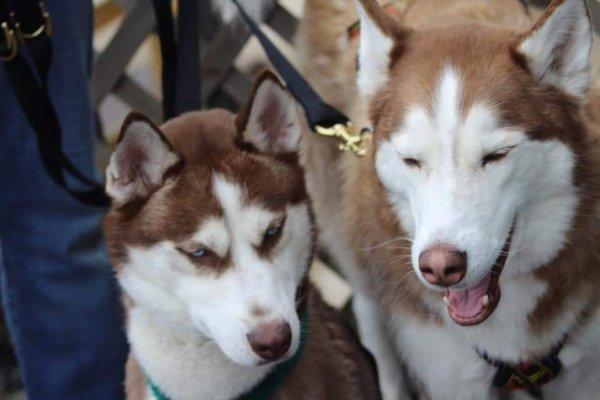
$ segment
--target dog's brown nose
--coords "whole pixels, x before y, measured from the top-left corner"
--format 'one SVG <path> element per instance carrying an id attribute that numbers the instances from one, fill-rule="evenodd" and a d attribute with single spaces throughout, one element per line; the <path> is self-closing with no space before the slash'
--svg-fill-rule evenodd
<path id="1" fill-rule="evenodd" d="M 422 252 L 419 258 L 419 268 L 426 281 L 434 285 L 447 287 L 458 283 L 464 278 L 467 268 L 467 256 L 465 252 L 460 251 L 454 247 L 447 244 L 439 244 L 433 246 Z"/>
<path id="2" fill-rule="evenodd" d="M 290 326 L 287 322 L 281 321 L 276 321 L 260 325 L 249 333 L 247 337 L 251 347 L 256 354 L 262 358 L 269 361 L 273 361 L 278 359 L 284 355 L 290 347 L 292 335 Z"/>

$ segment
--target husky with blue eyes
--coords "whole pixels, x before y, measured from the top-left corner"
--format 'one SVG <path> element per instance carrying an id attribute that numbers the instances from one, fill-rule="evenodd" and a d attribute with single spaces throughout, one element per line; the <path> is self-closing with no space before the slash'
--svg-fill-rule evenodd
<path id="1" fill-rule="evenodd" d="M 128 400 L 321 399 L 379 399 L 375 364 L 336 312 L 324 304 L 305 276 L 313 256 L 315 233 L 311 208 L 297 154 L 301 130 L 294 99 L 271 72 L 259 78 L 248 106 L 237 116 L 223 110 L 187 113 L 157 127 L 140 115 L 132 115 L 124 123 L 121 136 L 107 169 L 107 191 L 114 203 L 104 222 L 110 255 L 121 286 L 127 313 L 126 329 L 131 348 L 126 384 Z"/>
<path id="2" fill-rule="evenodd" d="M 600 386 L 600 153 L 597 92 L 590 92 L 592 28 L 585 0 L 556 0 L 533 22 L 519 0 L 416 0 L 398 3 L 392 15 L 373 0 L 356 1 L 357 13 L 340 0 L 307 0 L 300 36 L 307 76 L 326 98 L 353 115 L 356 125 L 369 127 L 373 133 L 366 156 L 341 155 L 327 141 L 307 135 L 302 154 L 306 162 L 308 188 L 313 201 L 321 241 L 358 290 L 354 304 L 363 343 L 376 355 L 384 399 L 406 398 L 406 385 L 400 366 L 404 363 L 411 383 L 427 399 L 477 400 L 504 398 L 599 399 Z M 360 34 L 355 41 L 345 30 L 360 19 Z"/>

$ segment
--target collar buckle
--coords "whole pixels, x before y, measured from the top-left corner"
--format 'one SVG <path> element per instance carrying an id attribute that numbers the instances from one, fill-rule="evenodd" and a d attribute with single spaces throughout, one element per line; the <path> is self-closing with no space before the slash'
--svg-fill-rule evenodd
<path id="1" fill-rule="evenodd" d="M 368 138 L 370 138 L 371 134 L 369 130 L 365 128 L 358 132 L 356 130 L 352 122 L 348 121 L 346 124 L 338 123 L 330 127 L 324 127 L 319 125 L 315 126 L 316 133 L 322 136 L 334 138 L 340 142 L 338 147 L 340 151 L 347 152 L 353 152 L 356 156 L 361 157 L 367 154 L 367 148 L 366 146 Z"/>

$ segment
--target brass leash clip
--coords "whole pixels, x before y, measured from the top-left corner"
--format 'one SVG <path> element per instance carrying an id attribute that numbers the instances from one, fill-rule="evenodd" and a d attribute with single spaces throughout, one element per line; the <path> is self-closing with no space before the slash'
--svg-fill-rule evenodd
<path id="1" fill-rule="evenodd" d="M 6 50 L 7 50 L 5 54 L 0 54 L 0 61 L 6 62 L 11 60 L 17 55 L 18 49 L 18 45 L 17 38 L 15 32 L 9 25 L 7 22 L 2 22 L 0 25 L 0 30 L 4 36 L 6 43 Z"/>
<path id="2" fill-rule="evenodd" d="M 339 123 L 329 127 L 315 126 L 316 133 L 322 136 L 330 137 L 334 138 L 340 142 L 338 148 L 344 152 L 353 152 L 356 156 L 361 157 L 365 155 L 367 151 L 366 145 L 367 139 L 370 135 L 370 131 L 368 129 L 364 129 L 357 133 L 352 122 L 349 121 L 345 124 Z"/>

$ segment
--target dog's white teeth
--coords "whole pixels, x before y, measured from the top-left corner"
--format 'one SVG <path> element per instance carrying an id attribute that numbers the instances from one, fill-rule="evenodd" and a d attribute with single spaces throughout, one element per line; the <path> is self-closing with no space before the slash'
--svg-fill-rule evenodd
<path id="1" fill-rule="evenodd" d="M 443 298 L 443 302 L 447 305 L 449 305 L 449 298 L 448 296 L 444 296 Z"/>
<path id="2" fill-rule="evenodd" d="M 489 295 L 486 294 L 482 299 L 482 303 L 485 307 L 486 306 L 488 305 L 490 300 L 489 299 Z"/>

